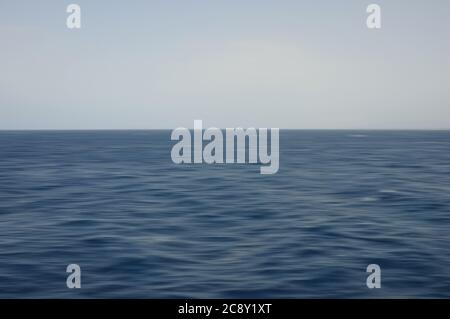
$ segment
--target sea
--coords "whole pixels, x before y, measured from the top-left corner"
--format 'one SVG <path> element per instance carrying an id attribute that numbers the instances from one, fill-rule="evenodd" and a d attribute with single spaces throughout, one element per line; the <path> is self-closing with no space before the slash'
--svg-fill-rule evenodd
<path id="1" fill-rule="evenodd" d="M 450 298 L 450 131 L 280 130 L 280 170 L 274 175 L 260 175 L 260 164 L 174 164 L 171 158 L 171 130 L 100 131 L 0 131 L 0 298 L 377 298 Z M 69 264 L 78 264 L 81 270 L 81 289 L 69 289 L 66 284 Z M 379 264 L 381 288 L 369 289 L 366 282 L 369 264 Z"/>

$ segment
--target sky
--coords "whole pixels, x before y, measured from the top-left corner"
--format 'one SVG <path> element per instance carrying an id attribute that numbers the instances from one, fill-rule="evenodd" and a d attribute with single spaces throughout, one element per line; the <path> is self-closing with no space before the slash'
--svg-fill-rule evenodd
<path id="1" fill-rule="evenodd" d="M 203 120 L 204 127 L 257 127 L 303 129 L 450 129 L 450 0 L 402 0 L 388 1 L 334 0 L 296 1 L 280 0 L 164 0 L 158 1 L 64 0 L 0 0 L 0 129 L 172 129 L 178 127 L 192 127 L 195 119 Z M 366 7 L 373 2 L 381 6 L 382 29 L 368 29 L 366 25 Z M 81 6 L 81 29 L 68 29 L 66 8 L 71 2 Z"/>

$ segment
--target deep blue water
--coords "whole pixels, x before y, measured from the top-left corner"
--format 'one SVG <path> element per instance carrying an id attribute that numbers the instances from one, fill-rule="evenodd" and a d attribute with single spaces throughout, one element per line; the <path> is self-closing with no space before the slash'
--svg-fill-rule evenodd
<path id="1" fill-rule="evenodd" d="M 0 297 L 122 297 L 157 298 L 170 297 L 252 297 L 256 298 L 353 297 L 450 297 L 450 131 L 280 131 L 280 171 L 274 175 L 259 175 L 259 165 L 175 165 L 171 160 L 170 131 L 73 131 L 7 132 L 0 132 Z M 82 289 L 66 289 L 66 265 L 78 263 L 82 270 Z M 382 289 L 366 288 L 366 266 L 373 263 L 380 264 L 382 271 Z"/>

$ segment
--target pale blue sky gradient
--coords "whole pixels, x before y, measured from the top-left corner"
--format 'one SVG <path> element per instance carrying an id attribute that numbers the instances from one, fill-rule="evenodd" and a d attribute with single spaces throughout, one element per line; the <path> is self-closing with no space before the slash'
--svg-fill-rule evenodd
<path id="1" fill-rule="evenodd" d="M 244 127 L 384 129 L 450 129 L 450 0 L 426 0 L 365 1 L 347 0 L 290 1 L 182 0 L 176 1 L 44 1 L 0 0 L 0 129 L 153 129 L 192 126 L 194 119 L 202 119 L 205 126 L 228 127 Z M 77 2 L 82 7 L 82 27 L 79 31 L 66 29 L 66 5 Z M 369 30 L 366 26 L 366 6 L 376 2 L 382 7 L 382 30 Z"/>

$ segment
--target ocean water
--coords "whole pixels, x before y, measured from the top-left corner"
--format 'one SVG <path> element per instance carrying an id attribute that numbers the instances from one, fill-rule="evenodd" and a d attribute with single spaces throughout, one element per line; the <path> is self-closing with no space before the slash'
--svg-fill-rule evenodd
<path id="1" fill-rule="evenodd" d="M 171 162 L 170 151 L 173 144 L 168 131 L 0 131 L 0 297 L 49 298 L 109 297 L 128 298 L 283 298 L 311 298 L 450 297 L 450 131 L 280 131 L 280 171 L 274 175 L 259 175 L 259 165 L 177 165 Z M 368 289 L 366 285 L 366 266 L 373 263 L 381 265 L 382 289 Z M 73 263 L 81 266 L 81 289 L 66 289 L 66 266 Z"/>

